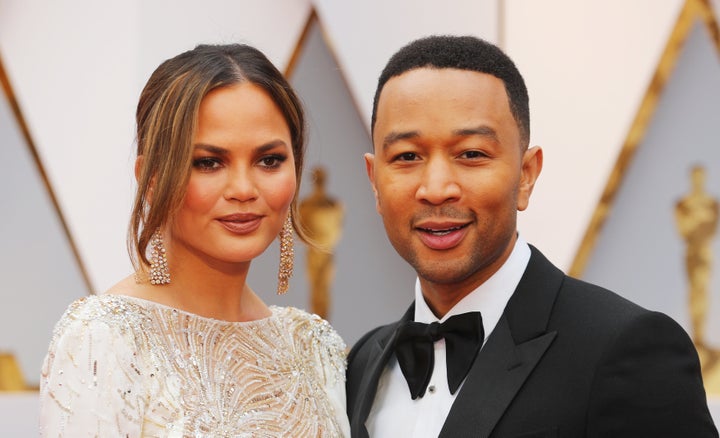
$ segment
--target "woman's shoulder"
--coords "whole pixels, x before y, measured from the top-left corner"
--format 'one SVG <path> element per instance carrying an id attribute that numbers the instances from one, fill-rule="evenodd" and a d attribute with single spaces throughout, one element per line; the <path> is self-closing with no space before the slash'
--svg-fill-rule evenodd
<path id="1" fill-rule="evenodd" d="M 332 383 L 344 380 L 344 373 L 346 365 L 347 348 L 345 343 L 340 336 L 330 324 L 319 316 L 294 307 L 278 307 L 274 306 L 270 308 L 285 330 L 292 334 L 296 348 L 302 351 L 306 357 L 315 357 L 316 365 L 322 369 L 326 381 Z"/>
<path id="2" fill-rule="evenodd" d="M 346 349 L 346 345 L 341 337 L 329 322 L 319 316 L 294 307 L 285 307 L 271 306 L 273 313 L 285 327 L 287 329 L 294 334 L 296 339 L 309 341 L 318 346 L 344 352 Z"/>
<path id="3" fill-rule="evenodd" d="M 68 331 L 74 331 L 74 329 L 88 329 L 94 327 L 100 327 L 107 329 L 125 331 L 140 327 L 144 314 L 142 307 L 125 297 L 117 295 L 91 295 L 77 299 L 69 305 L 55 327 L 54 333 L 56 337 Z"/>
<path id="4" fill-rule="evenodd" d="M 66 318 L 82 320 L 106 320 L 110 321 L 119 317 L 126 317 L 141 310 L 143 308 L 129 297 L 113 294 L 102 294 L 98 295 L 91 295 L 80 298 L 72 302 L 67 308 L 63 317 Z"/>

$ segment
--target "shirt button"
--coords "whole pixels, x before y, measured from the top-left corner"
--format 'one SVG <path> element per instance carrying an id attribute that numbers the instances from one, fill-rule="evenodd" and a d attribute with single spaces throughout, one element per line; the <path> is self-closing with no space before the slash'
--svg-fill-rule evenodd
<path id="1" fill-rule="evenodd" d="M 434 392 L 435 394 L 436 387 L 435 389 L 435 385 L 430 385 L 428 388 L 429 393 L 433 394 Z"/>

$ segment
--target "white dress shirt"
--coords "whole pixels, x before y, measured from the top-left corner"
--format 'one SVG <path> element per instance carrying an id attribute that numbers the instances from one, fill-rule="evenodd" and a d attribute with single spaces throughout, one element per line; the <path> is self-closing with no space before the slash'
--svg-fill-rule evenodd
<path id="1" fill-rule="evenodd" d="M 407 437 L 418 438 L 438 436 L 457 394 L 462 390 L 462 383 L 456 394 L 451 394 L 448 387 L 445 347 L 445 341 L 442 339 L 434 343 L 435 360 L 433 373 L 424 396 L 412 401 L 408 386 L 394 355 L 391 358 L 379 380 L 377 391 L 371 411 L 365 424 L 371 438 L 388 438 Z M 415 322 L 430 323 L 436 321 L 443 322 L 453 315 L 474 311 L 481 311 L 485 338 L 484 343 L 497 324 L 507 303 L 517 286 L 527 266 L 530 256 L 530 248 L 519 235 L 513 250 L 508 259 L 494 275 L 460 301 L 440 321 L 432 312 L 423 297 L 419 281 L 415 284 Z"/>

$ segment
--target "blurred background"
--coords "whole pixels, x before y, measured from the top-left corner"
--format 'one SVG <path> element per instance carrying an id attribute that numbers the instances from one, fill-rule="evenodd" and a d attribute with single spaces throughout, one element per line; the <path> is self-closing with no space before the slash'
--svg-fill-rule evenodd
<path id="1" fill-rule="evenodd" d="M 717 423 L 720 419 L 720 243 L 712 218 L 699 242 L 684 239 L 680 225 L 700 216 L 680 219 L 677 204 L 692 192 L 692 167 L 702 167 L 704 178 L 699 190 L 707 199 L 720 201 L 720 0 L 449 0 L 442 2 L 430 0 L 206 0 L 128 0 L 121 2 L 26 0 L 0 0 L 0 162 L 5 163 L 0 179 L 0 391 L 0 436 L 36 436 L 38 374 L 54 325 L 70 302 L 88 294 L 101 293 L 132 271 L 124 242 L 134 187 L 134 109 L 144 83 L 160 62 L 200 43 L 246 43 L 261 49 L 287 76 L 307 106 L 310 134 L 301 200 L 313 193 L 313 169 L 324 168 L 324 192 L 342 207 L 333 254 L 335 272 L 325 299 L 326 316 L 350 346 L 368 329 L 399 318 L 413 296 L 414 274 L 388 243 L 366 177 L 362 154 L 370 151 L 369 122 L 376 79 L 389 56 L 412 39 L 431 34 L 471 34 L 498 44 L 513 58 L 528 84 L 531 107 L 531 144 L 544 147 L 545 165 L 528 210 L 519 215 L 519 233 L 565 271 L 612 289 L 646 307 L 672 315 L 694 338 L 702 357 L 710 403 Z M 287 296 L 275 297 L 278 249 L 276 244 L 252 265 L 250 284 L 268 303 L 312 309 L 314 272 L 308 272 L 306 249 L 296 241 L 296 269 Z M 686 252 L 698 247 L 710 257 L 699 268 L 686 265 Z M 705 301 L 690 301 L 691 289 Z"/>

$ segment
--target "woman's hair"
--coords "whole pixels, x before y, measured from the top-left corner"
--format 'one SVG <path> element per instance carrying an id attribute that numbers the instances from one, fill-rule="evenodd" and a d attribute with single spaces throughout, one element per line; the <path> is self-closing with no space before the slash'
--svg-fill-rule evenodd
<path id="1" fill-rule="evenodd" d="M 264 89 L 279 108 L 290 130 L 297 182 L 296 197 L 300 184 L 305 144 L 305 120 L 300 100 L 284 77 L 260 51 L 247 45 L 232 44 L 228 45 L 201 45 L 165 61 L 154 71 L 141 93 L 136 113 L 137 133 L 137 155 L 140 159 L 136 171 L 138 185 L 128 231 L 128 248 L 133 265 L 139 270 L 150 264 L 145 254 L 153 233 L 170 222 L 182 204 L 190 176 L 194 135 L 197 128 L 199 108 L 202 100 L 211 90 L 241 83 L 252 83 Z M 297 211 L 295 198 L 291 206 L 293 225 L 301 239 L 305 240 L 306 236 L 296 223 Z"/>

